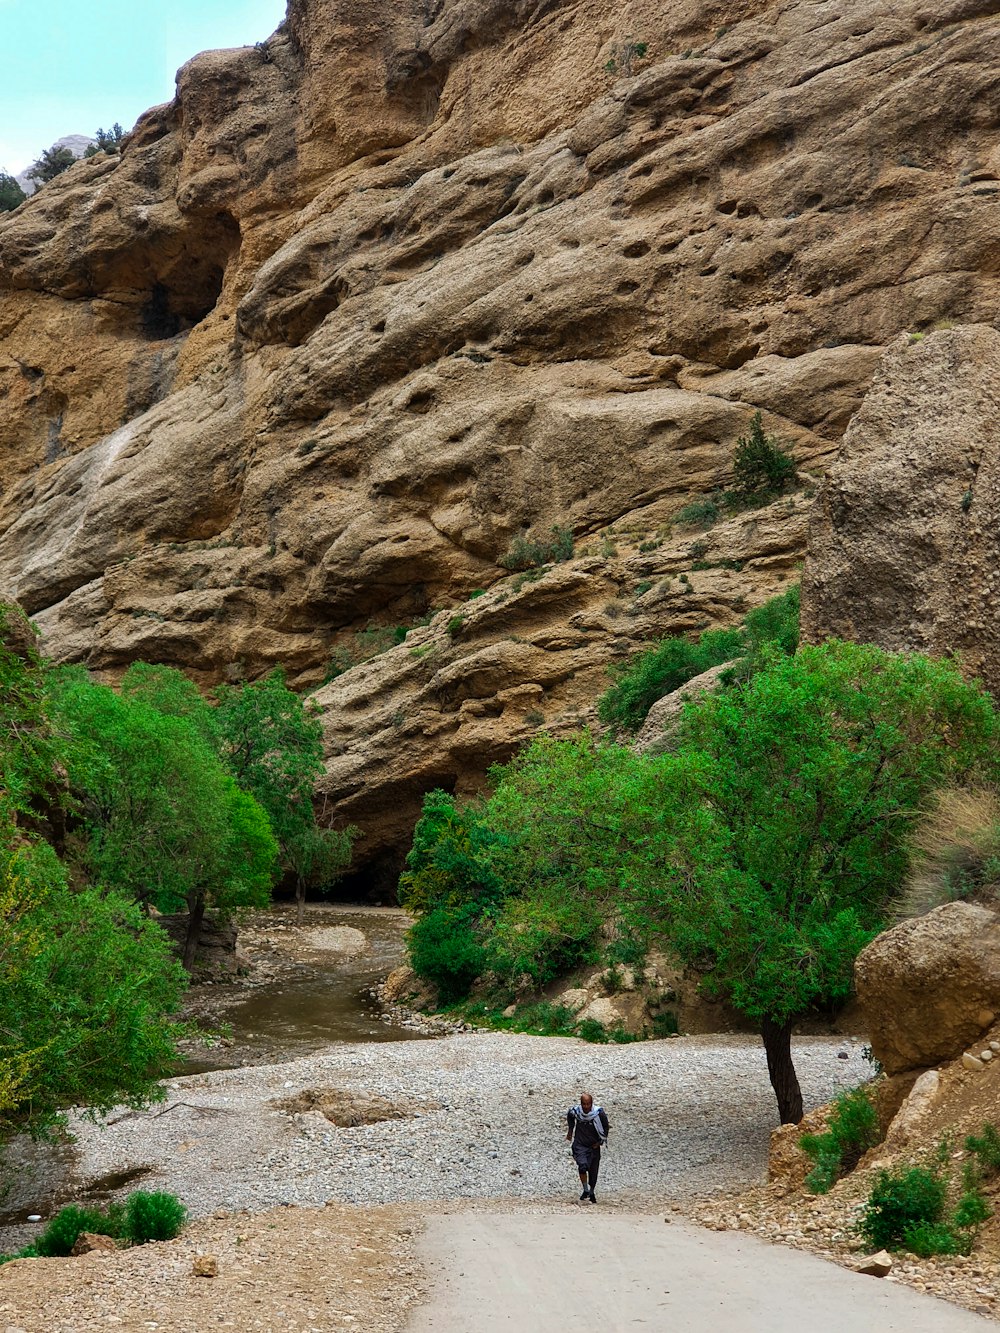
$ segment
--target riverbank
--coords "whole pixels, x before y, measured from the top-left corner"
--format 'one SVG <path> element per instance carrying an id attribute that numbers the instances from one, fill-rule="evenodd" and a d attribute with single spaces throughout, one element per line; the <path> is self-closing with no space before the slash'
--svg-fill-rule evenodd
<path id="1" fill-rule="evenodd" d="M 314 1055 L 274 1065 L 226 1069 L 167 1081 L 165 1103 L 144 1112 L 117 1111 L 103 1128 L 74 1116 L 76 1177 L 84 1182 L 131 1169 L 149 1168 L 142 1187 L 172 1190 L 198 1218 L 219 1209 L 260 1211 L 282 1204 L 316 1205 L 331 1201 L 364 1205 L 481 1198 L 560 1199 L 574 1194 L 575 1176 L 563 1135 L 565 1110 L 586 1086 L 607 1106 L 615 1129 L 604 1167 L 604 1192 L 610 1205 L 676 1198 L 751 1185 L 763 1177 L 775 1109 L 760 1041 L 742 1037 L 691 1037 L 604 1047 L 572 1039 L 477 1032 L 430 1040 L 331 1046 Z M 857 1045 L 841 1039 L 808 1038 L 796 1042 L 796 1057 L 807 1105 L 817 1105 L 870 1073 Z M 29 1229 L 0 1235 L 0 1247 L 11 1250 L 31 1239 Z M 323 1112 L 345 1121 L 353 1105 L 363 1123 L 338 1127 Z"/>

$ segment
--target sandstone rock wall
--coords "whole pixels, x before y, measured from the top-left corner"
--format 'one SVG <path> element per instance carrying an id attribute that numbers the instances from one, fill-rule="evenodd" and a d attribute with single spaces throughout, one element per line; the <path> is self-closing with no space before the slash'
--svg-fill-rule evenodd
<path id="1" fill-rule="evenodd" d="M 885 355 L 869 395 L 853 420 L 813 513 L 803 591 L 803 631 L 814 640 L 832 635 L 880 644 L 886 648 L 959 653 L 968 672 L 980 675 L 995 694 L 1000 691 L 1000 621 L 997 616 L 1000 570 L 1000 336 L 994 327 L 980 325 L 933 332 L 923 339 L 899 338 Z"/>
<path id="2" fill-rule="evenodd" d="M 299 684 L 320 683 L 329 654 L 367 624 L 407 624 L 434 606 L 447 612 L 400 646 L 321 690 L 329 743 L 328 816 L 362 823 L 367 857 L 398 844 L 428 783 L 469 787 L 538 725 L 571 726 L 592 704 L 607 664 L 651 635 L 728 622 L 781 587 L 804 551 L 808 492 L 700 535 L 667 526 L 688 497 L 726 484 L 733 443 L 755 408 L 818 478 L 868 387 L 882 350 L 906 329 L 993 318 L 997 301 L 1000 6 L 984 0 L 742 3 L 557 0 L 292 0 L 287 22 L 264 48 L 202 54 L 179 72 L 176 100 L 143 116 L 120 158 L 79 163 L 0 224 L 0 590 L 25 602 L 55 656 L 113 672 L 138 657 L 181 664 L 207 681 L 283 663 Z M 586 555 L 529 584 L 505 576 L 496 562 L 519 531 L 569 524 Z"/>

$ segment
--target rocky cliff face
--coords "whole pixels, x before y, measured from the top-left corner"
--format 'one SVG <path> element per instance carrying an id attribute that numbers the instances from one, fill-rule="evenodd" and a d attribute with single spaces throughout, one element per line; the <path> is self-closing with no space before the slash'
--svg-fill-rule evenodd
<path id="1" fill-rule="evenodd" d="M 1000 694 L 1000 627 L 996 615 L 1000 558 L 1000 336 L 992 326 L 981 325 L 935 332 L 924 338 L 902 336 L 886 354 L 869 395 L 852 422 L 813 514 L 803 592 L 803 627 L 813 640 L 831 635 L 877 643 L 889 649 L 959 653 L 967 672 L 980 676 L 994 694 Z"/>
<path id="2" fill-rule="evenodd" d="M 0 224 L 0 587 L 24 601 L 55 656 L 112 671 L 138 657 L 180 664 L 209 680 L 282 662 L 300 684 L 319 683 L 330 655 L 369 625 L 401 625 L 443 607 L 431 624 L 319 691 L 329 739 L 328 812 L 364 826 L 368 858 L 398 847 L 428 784 L 468 787 L 542 722 L 558 729 L 587 714 L 610 662 L 649 636 L 730 620 L 779 589 L 804 552 L 809 492 L 697 533 L 668 525 L 687 498 L 726 483 L 733 442 L 757 407 L 814 477 L 832 457 L 888 343 L 941 320 L 990 321 L 996 308 L 1000 5 L 977 0 L 789 4 L 554 0 L 291 0 L 287 22 L 265 47 L 202 55 L 180 70 L 176 100 L 143 116 L 119 161 L 98 157 L 74 167 Z M 496 563 L 519 532 L 571 526 L 579 555 L 535 581 L 508 576 Z"/>

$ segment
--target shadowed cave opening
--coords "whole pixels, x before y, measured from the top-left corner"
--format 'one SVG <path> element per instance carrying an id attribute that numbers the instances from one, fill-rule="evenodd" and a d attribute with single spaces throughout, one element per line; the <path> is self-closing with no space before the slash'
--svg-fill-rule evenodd
<path id="1" fill-rule="evenodd" d="M 241 242 L 240 225 L 227 213 L 221 212 L 213 217 L 196 219 L 197 235 L 185 238 L 185 243 L 165 264 L 159 255 L 139 315 L 139 332 L 149 341 L 168 340 L 191 329 L 209 315 L 219 302 L 229 261 L 238 250 Z"/>

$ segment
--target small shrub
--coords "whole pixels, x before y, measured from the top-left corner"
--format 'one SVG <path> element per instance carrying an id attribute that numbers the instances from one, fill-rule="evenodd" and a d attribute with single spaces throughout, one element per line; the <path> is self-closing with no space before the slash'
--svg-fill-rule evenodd
<path id="1" fill-rule="evenodd" d="M 689 556 L 694 560 L 701 560 L 706 554 L 709 548 L 709 543 L 703 540 L 699 540 L 692 544 L 689 549 Z"/>
<path id="2" fill-rule="evenodd" d="M 902 1238 L 902 1247 L 921 1258 L 928 1258 L 937 1255 L 966 1255 L 971 1251 L 972 1240 L 969 1235 L 963 1235 L 948 1223 L 936 1223 L 923 1222 L 910 1225 L 904 1232 Z"/>
<path id="3" fill-rule="evenodd" d="M 764 433 L 762 413 L 756 412 L 751 421 L 749 434 L 738 439 L 733 459 L 734 487 L 737 496 L 746 499 L 759 498 L 779 494 L 795 479 L 797 472 L 795 461 L 778 443 L 775 438 Z"/>
<path id="4" fill-rule="evenodd" d="M 657 1038 L 663 1038 L 672 1036 L 680 1030 L 676 1013 L 672 1011 L 665 1011 L 653 1016 L 651 1022 L 651 1031 L 653 1036 Z"/>
<path id="5" fill-rule="evenodd" d="M 583 1040 L 592 1043 L 606 1044 L 609 1039 L 609 1034 L 602 1024 L 595 1019 L 584 1019 L 576 1026 L 576 1035 Z"/>
<path id="6" fill-rule="evenodd" d="M 706 528 L 710 527 L 718 520 L 720 513 L 719 505 L 712 499 L 707 496 L 693 501 L 681 509 L 676 516 L 676 522 L 680 525 L 687 527 L 699 527 Z"/>
<path id="7" fill-rule="evenodd" d="M 511 571 L 525 570 L 540 567 L 546 564 L 562 562 L 572 558 L 574 550 L 572 530 L 556 525 L 552 527 L 550 540 L 532 539 L 526 535 L 513 538 L 509 552 L 498 560 L 498 564 Z"/>
<path id="8" fill-rule="evenodd" d="M 978 1227 L 992 1216 L 992 1209 L 978 1188 L 972 1188 L 965 1191 L 960 1198 L 953 1215 L 954 1226 L 965 1229 L 974 1229 Z"/>
<path id="9" fill-rule="evenodd" d="M 803 1150 L 813 1159 L 815 1166 L 805 1180 L 806 1188 L 815 1194 L 827 1193 L 838 1179 L 852 1171 L 862 1156 L 880 1141 L 879 1117 L 865 1088 L 857 1088 L 843 1093 L 837 1098 L 826 1132 L 819 1134 L 806 1134 L 799 1140 Z"/>
<path id="10" fill-rule="evenodd" d="M 477 599 L 485 595 L 486 589 L 473 589 L 469 595 L 469 600 Z"/>
<path id="11" fill-rule="evenodd" d="M 893 1249 L 905 1244 L 906 1233 L 919 1226 L 940 1223 L 944 1209 L 946 1186 L 940 1175 L 923 1167 L 913 1167 L 899 1172 L 883 1170 L 878 1174 L 858 1224 L 858 1229 L 865 1242 L 873 1249 Z"/>
<path id="12" fill-rule="evenodd" d="M 38 1255 L 42 1257 L 65 1257 L 69 1255 L 80 1234 L 85 1231 L 100 1234 L 120 1234 L 120 1228 L 113 1232 L 108 1229 L 111 1224 L 106 1213 L 99 1209 L 88 1208 L 72 1205 L 63 1208 L 50 1221 L 43 1232 L 34 1243 Z"/>
<path id="13" fill-rule="evenodd" d="M 982 1178 L 988 1179 L 1000 1173 L 1000 1133 L 995 1125 L 985 1122 L 980 1135 L 968 1135 L 965 1141 L 965 1147 L 968 1152 L 975 1155 Z"/>
<path id="14" fill-rule="evenodd" d="M 474 932 L 473 925 L 474 912 L 471 908 L 457 909 L 437 907 L 418 918 L 409 933 L 410 962 L 416 974 L 426 979 L 437 987 L 441 1001 L 446 1004 L 462 1000 L 485 967 L 485 953 Z"/>
<path id="15" fill-rule="evenodd" d="M 139 1245 L 154 1241 L 164 1241 L 172 1239 L 178 1235 L 186 1220 L 187 1210 L 176 1196 L 167 1192 L 153 1192 L 137 1191 L 128 1198 L 125 1208 L 123 1224 L 123 1234 L 131 1243 Z"/>
<path id="16" fill-rule="evenodd" d="M 461 615 L 456 615 L 449 620 L 446 626 L 446 631 L 450 638 L 455 638 L 460 634 L 465 624 L 465 617 Z"/>

